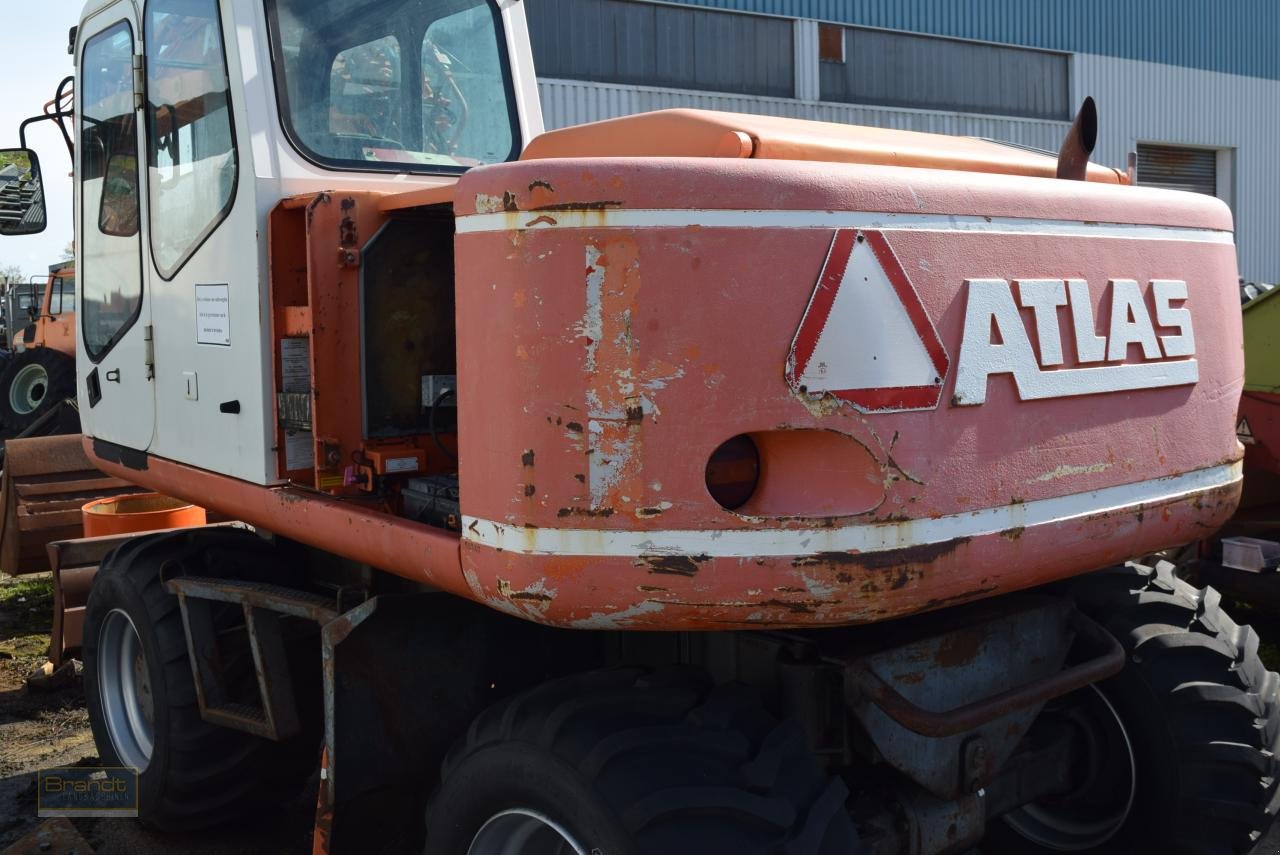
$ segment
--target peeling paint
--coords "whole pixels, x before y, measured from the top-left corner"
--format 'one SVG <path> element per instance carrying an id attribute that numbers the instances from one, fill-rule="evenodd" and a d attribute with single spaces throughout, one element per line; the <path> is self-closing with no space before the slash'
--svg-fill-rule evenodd
<path id="1" fill-rule="evenodd" d="M 625 609 L 610 613 L 594 612 L 589 617 L 571 621 L 569 626 L 579 629 L 596 629 L 605 630 L 626 628 L 643 618 L 650 615 L 655 615 L 663 611 L 666 606 L 660 601 L 647 599 Z"/>
<path id="2" fill-rule="evenodd" d="M 706 555 L 642 555 L 636 564 L 649 568 L 651 573 L 691 577 L 696 575 L 700 564 L 711 559 Z"/>
<path id="3" fill-rule="evenodd" d="M 1030 485 L 1042 482 L 1048 482 L 1075 475 L 1095 474 L 1103 472 L 1112 467 L 1113 463 L 1106 462 L 1089 465 L 1061 465 L 1032 479 L 1027 480 L 1023 483 Z"/>
<path id="4" fill-rule="evenodd" d="M 672 508 L 673 504 L 668 501 L 661 501 L 655 505 L 646 507 L 637 508 L 634 513 L 637 518 L 649 518 L 661 515 L 664 512 Z"/>
<path id="5" fill-rule="evenodd" d="M 500 213 L 504 210 L 504 202 L 503 197 L 481 193 L 476 195 L 475 200 L 475 204 L 476 212 L 481 214 Z"/>
<path id="6" fill-rule="evenodd" d="M 602 336 L 601 297 L 605 275 L 605 270 L 601 263 L 602 252 L 598 247 L 588 244 L 585 248 L 586 272 L 586 307 L 585 312 L 576 329 L 578 337 L 587 339 L 585 367 L 588 372 L 594 372 L 596 367 L 596 352 Z"/>

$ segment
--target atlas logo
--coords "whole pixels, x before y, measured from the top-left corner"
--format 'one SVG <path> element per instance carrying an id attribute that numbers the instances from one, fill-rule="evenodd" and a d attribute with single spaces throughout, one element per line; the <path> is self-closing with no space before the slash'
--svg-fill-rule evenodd
<path id="1" fill-rule="evenodd" d="M 989 376 L 1012 374 L 1020 400 L 1033 400 L 1194 384 L 1199 380 L 1191 313 L 1182 304 L 1189 296 L 1185 280 L 1151 280 L 1149 290 L 1154 311 L 1154 324 L 1144 289 L 1133 279 L 1114 279 L 1109 282 L 1110 318 L 1106 336 L 1098 335 L 1088 284 L 1082 279 L 1017 279 L 967 279 L 967 305 L 953 400 L 957 407 L 985 403 Z M 1021 309 L 1031 310 L 1040 355 L 1033 349 Z M 1064 364 L 1064 337 L 1073 347 L 1077 368 L 1058 368 Z M 1069 330 L 1060 329 L 1059 309 L 1068 306 Z M 1125 362 L 1134 346 L 1141 352 L 1142 362 Z"/>

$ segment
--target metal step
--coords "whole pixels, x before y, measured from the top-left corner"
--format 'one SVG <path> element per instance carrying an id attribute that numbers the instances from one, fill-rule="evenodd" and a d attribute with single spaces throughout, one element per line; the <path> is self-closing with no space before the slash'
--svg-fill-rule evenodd
<path id="1" fill-rule="evenodd" d="M 323 626 L 339 616 L 336 602 L 323 596 L 267 583 L 206 577 L 185 576 L 166 580 L 166 588 L 178 597 L 201 715 L 207 721 L 278 741 L 287 739 L 299 731 L 296 697 L 284 645 L 280 617 L 289 616 L 314 621 Z M 233 700 L 228 696 L 226 676 L 223 671 L 214 614 L 215 602 L 241 605 L 255 669 L 260 705 L 254 706 Z"/>

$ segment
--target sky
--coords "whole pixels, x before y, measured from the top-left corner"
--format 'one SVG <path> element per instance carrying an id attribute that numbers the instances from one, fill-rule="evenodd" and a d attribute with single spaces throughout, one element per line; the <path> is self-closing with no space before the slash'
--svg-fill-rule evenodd
<path id="1" fill-rule="evenodd" d="M 74 71 L 72 57 L 67 54 L 68 30 L 77 24 L 85 0 L 41 0 L 35 3 L 20 3 L 28 11 L 8 17 L 8 24 L 0 29 L 0 56 L 4 57 L 5 74 L 0 93 L 0 148 L 18 147 L 18 127 L 23 119 L 41 112 L 44 103 L 53 97 L 59 82 Z M 41 165 L 48 211 L 48 227 L 42 234 L 20 237 L 0 236 L 0 268 L 18 264 L 28 276 L 46 274 L 49 265 L 61 260 L 64 247 L 72 240 L 72 204 L 71 163 L 60 133 L 52 122 L 42 122 L 28 129 L 28 145 L 36 151 Z M 19 5 L 20 0 L 2 0 L 7 5 Z"/>

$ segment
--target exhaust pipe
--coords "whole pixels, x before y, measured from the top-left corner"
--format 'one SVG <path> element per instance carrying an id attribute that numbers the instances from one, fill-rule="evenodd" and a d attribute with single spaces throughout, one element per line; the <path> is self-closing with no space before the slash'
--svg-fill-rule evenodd
<path id="1" fill-rule="evenodd" d="M 1062 144 L 1058 157 L 1056 175 L 1058 179 L 1086 180 L 1088 162 L 1097 140 L 1097 114 L 1095 102 L 1092 97 L 1086 97 L 1079 110 Z"/>

